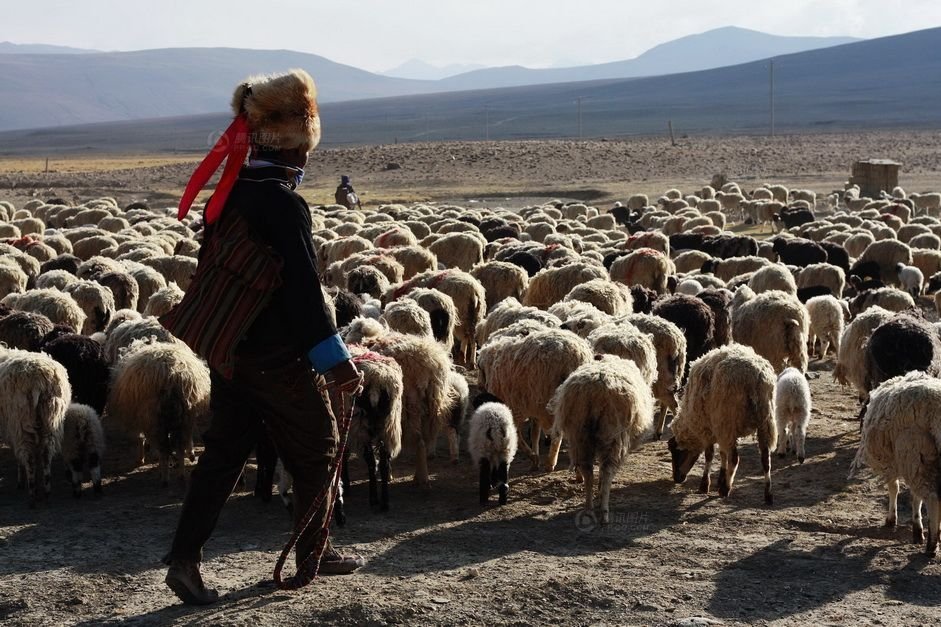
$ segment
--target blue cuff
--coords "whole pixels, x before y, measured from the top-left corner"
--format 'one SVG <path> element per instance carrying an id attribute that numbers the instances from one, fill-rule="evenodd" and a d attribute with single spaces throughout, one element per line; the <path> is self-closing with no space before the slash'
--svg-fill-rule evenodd
<path id="1" fill-rule="evenodd" d="M 339 334 L 335 334 L 322 341 L 309 351 L 307 355 L 310 362 L 315 370 L 320 374 L 324 374 L 335 366 L 352 358 Z"/>

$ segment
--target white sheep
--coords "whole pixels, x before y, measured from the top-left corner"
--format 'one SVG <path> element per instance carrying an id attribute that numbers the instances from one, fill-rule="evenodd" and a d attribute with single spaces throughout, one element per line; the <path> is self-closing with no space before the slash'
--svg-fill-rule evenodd
<path id="1" fill-rule="evenodd" d="M 854 473 L 865 463 L 887 484 L 889 498 L 886 525 L 894 528 L 897 522 L 897 501 L 900 480 L 908 484 L 912 497 L 912 515 L 913 543 L 919 544 L 925 541 L 922 522 L 921 505 L 926 500 L 929 520 L 926 555 L 936 556 L 941 520 L 938 485 L 941 481 L 941 421 L 937 409 L 941 404 L 941 381 L 922 372 L 911 372 L 905 375 L 888 380 L 872 392 L 863 420 L 860 445 L 852 467 Z"/>
<path id="2" fill-rule="evenodd" d="M 95 495 L 102 492 L 101 461 L 105 451 L 105 438 L 100 419 L 97 412 L 93 408 L 83 404 L 74 403 L 69 405 L 64 418 L 64 427 L 62 443 L 62 455 L 71 473 L 73 495 L 77 498 L 81 496 L 83 474 L 87 468 L 92 482 Z"/>
<path id="3" fill-rule="evenodd" d="M 787 368 L 778 377 L 774 394 L 775 417 L 778 434 L 777 454 L 782 457 L 790 450 L 794 450 L 800 463 L 805 461 L 805 446 L 806 434 L 811 412 L 811 394 L 808 382 L 804 374 L 795 368 Z"/>
<path id="4" fill-rule="evenodd" d="M 39 499 L 46 499 L 51 491 L 51 464 L 53 456 L 60 451 L 66 411 L 71 399 L 71 389 L 65 368 L 48 355 L 6 348 L 0 343 L 0 435 L 11 448 L 18 465 L 18 486 L 27 488 L 30 506 L 35 506 Z"/>
<path id="5" fill-rule="evenodd" d="M 805 372 L 807 368 L 808 317 L 805 307 L 794 296 L 778 291 L 771 291 L 756 295 L 745 285 L 736 292 L 732 307 L 732 337 L 734 341 L 750 346 L 760 355 L 769 360 L 776 372 L 783 370 L 786 364 Z"/>
<path id="6" fill-rule="evenodd" d="M 825 358 L 828 348 L 832 347 L 835 353 L 839 356 L 840 348 L 840 339 L 843 333 L 845 317 L 844 310 L 839 300 L 830 294 L 810 298 L 805 305 L 809 319 L 809 346 L 812 350 L 818 337 L 820 341 L 820 349 L 819 354 L 821 358 Z"/>
<path id="7" fill-rule="evenodd" d="M 588 362 L 571 373 L 557 390 L 547 406 L 554 416 L 553 433 L 563 435 L 568 442 L 571 462 L 583 479 L 585 488 L 585 512 L 593 513 L 593 466 L 597 459 L 600 467 L 600 491 L 601 525 L 609 522 L 609 500 L 612 481 L 630 451 L 637 448 L 649 436 L 653 426 L 653 402 L 648 382 L 634 363 L 614 356 L 607 356 Z"/>
<path id="8" fill-rule="evenodd" d="M 509 469 L 517 450 L 517 431 L 512 411 L 505 404 L 490 401 L 480 404 L 474 411 L 470 418 L 468 446 L 470 451 L 471 459 L 479 466 L 479 498 L 482 505 L 489 501 L 490 490 L 495 486 L 498 491 L 499 504 L 507 504 L 509 481 Z"/>
<path id="9" fill-rule="evenodd" d="M 898 263 L 896 266 L 896 271 L 901 288 L 916 299 L 922 292 L 924 287 L 924 276 L 921 270 L 914 266 Z"/>
<path id="10" fill-rule="evenodd" d="M 774 390 L 776 378 L 770 363 L 747 346 L 733 344 L 712 350 L 692 364 L 687 385 L 678 414 L 671 426 L 673 434 L 668 444 L 671 454 L 674 482 L 682 484 L 701 453 L 705 450 L 705 467 L 699 490 L 704 494 L 709 493 L 711 468 L 715 444 L 719 445 L 721 461 L 719 480 L 719 495 L 725 497 L 730 494 L 739 462 L 737 440 L 756 433 L 765 481 L 765 502 L 770 505 L 773 501 L 771 486 L 771 451 L 776 447 L 778 434 L 774 418 Z"/>

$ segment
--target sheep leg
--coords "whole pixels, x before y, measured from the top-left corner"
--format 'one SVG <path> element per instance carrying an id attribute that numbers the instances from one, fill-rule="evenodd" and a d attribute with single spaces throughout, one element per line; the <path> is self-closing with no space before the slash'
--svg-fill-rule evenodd
<path id="1" fill-rule="evenodd" d="M 491 486 L 491 472 L 489 459 L 484 457 L 479 460 L 479 501 L 482 506 L 488 503 Z"/>
<path id="2" fill-rule="evenodd" d="M 771 505 L 773 504 L 773 498 L 771 480 L 771 454 L 770 447 L 766 445 L 759 445 L 762 466 L 765 482 L 764 496 L 766 504 Z M 737 459 L 737 452 L 733 452 L 736 456 Z M 730 490 L 731 488 L 731 481 L 730 483 Z"/>
<path id="3" fill-rule="evenodd" d="M 780 436 L 778 439 L 776 454 L 782 458 L 786 456 L 788 448 L 788 427 L 786 421 L 780 420 L 777 425 L 778 432 Z"/>
<path id="4" fill-rule="evenodd" d="M 912 507 L 912 544 L 920 544 L 924 542 L 925 538 L 922 515 L 922 506 L 923 500 L 913 494 L 911 495 Z"/>
<path id="5" fill-rule="evenodd" d="M 375 451 L 371 443 L 367 443 L 364 448 L 363 458 L 366 463 L 367 468 L 369 491 L 369 503 L 370 507 L 377 507 L 379 504 L 377 476 L 377 461 Z"/>
<path id="6" fill-rule="evenodd" d="M 89 470 L 93 486 L 94 495 L 99 496 L 102 492 L 102 484 L 100 458 L 98 453 L 92 453 L 89 457 Z"/>
<path id="7" fill-rule="evenodd" d="M 727 485 L 726 496 L 728 496 L 731 492 L 737 470 L 739 463 L 739 456 L 736 445 L 733 445 L 728 459 L 729 467 L 727 474 Z"/>
<path id="8" fill-rule="evenodd" d="M 705 449 L 705 466 L 702 478 L 700 483 L 699 492 L 703 494 L 708 494 L 710 487 L 710 477 L 714 454 L 714 444 L 710 444 Z"/>
<path id="9" fill-rule="evenodd" d="M 82 473 L 84 465 L 82 458 L 75 458 L 70 462 L 71 476 L 71 480 L 73 495 L 76 498 L 80 498 L 82 490 Z"/>
<path id="10" fill-rule="evenodd" d="M 384 443 L 380 442 L 379 447 L 379 460 L 380 490 L 380 500 L 379 504 L 380 510 L 384 512 L 389 510 L 389 486 L 391 478 L 390 463 L 390 458 L 388 450 Z"/>
<path id="11" fill-rule="evenodd" d="M 546 472 L 553 472 L 557 464 L 562 441 L 562 435 L 561 432 L 553 435 L 550 445 L 548 457 L 546 465 Z"/>
<path id="12" fill-rule="evenodd" d="M 599 485 L 600 489 L 601 511 L 601 524 L 606 526 L 610 521 L 610 510 L 609 506 L 610 496 L 610 492 L 614 474 L 616 470 L 612 464 L 606 463 L 602 463 L 600 470 Z"/>
<path id="13" fill-rule="evenodd" d="M 926 555 L 932 557 L 936 557 L 939 538 L 939 525 L 941 525 L 941 507 L 939 507 L 939 499 L 937 494 L 930 494 L 927 499 L 927 506 L 929 523 L 928 536 L 926 548 Z"/>
<path id="14" fill-rule="evenodd" d="M 30 450 L 27 454 L 23 464 L 23 475 L 25 478 L 25 484 L 28 496 L 29 508 L 35 508 L 37 504 L 37 480 L 38 461 L 34 450 Z"/>
<path id="15" fill-rule="evenodd" d="M 584 511 L 589 514 L 591 514 L 593 510 L 593 464 L 585 464 L 580 467 L 584 482 L 585 496 L 585 502 Z"/>
<path id="16" fill-rule="evenodd" d="M 799 463 L 802 464 L 805 460 L 806 425 L 807 424 L 802 423 L 797 425 L 794 435 L 796 452 Z"/>
<path id="17" fill-rule="evenodd" d="M 900 487 L 898 479 L 894 479 L 887 482 L 888 498 L 888 504 L 885 522 L 886 527 L 894 528 L 897 524 L 897 503 Z"/>
<path id="18" fill-rule="evenodd" d="M 532 461 L 534 471 L 539 471 L 539 455 L 540 445 L 541 429 L 535 421 L 531 421 L 531 441 L 530 454 Z"/>
<path id="19" fill-rule="evenodd" d="M 450 459 L 451 463 L 457 464 L 459 460 L 459 435 L 457 430 L 452 424 L 448 428 L 448 436 Z"/>
<path id="20" fill-rule="evenodd" d="M 502 505 L 506 505 L 508 498 L 508 464 L 506 461 L 502 461 L 497 470 L 498 482 L 499 503 Z"/>
<path id="21" fill-rule="evenodd" d="M 656 424 L 654 439 L 655 441 L 659 441 L 661 439 L 663 432 L 665 428 L 665 422 L 668 410 L 666 404 L 661 404 L 660 413 L 657 419 Z"/>
<path id="22" fill-rule="evenodd" d="M 288 471 L 282 465 L 279 465 L 280 470 L 278 484 L 278 491 L 281 499 L 287 509 L 292 512 L 293 510 L 293 501 L 289 494 L 293 481 L 293 479 Z"/>
<path id="23" fill-rule="evenodd" d="M 426 444 L 423 438 L 419 436 L 417 439 L 416 454 L 416 467 L 414 477 L 415 483 L 422 487 L 427 487 L 430 485 L 428 472 L 427 453 L 427 449 Z"/>
<path id="24" fill-rule="evenodd" d="M 720 448 L 720 458 L 718 483 L 719 482 L 718 490 L 721 497 L 728 497 L 727 480 L 727 453 Z"/>
<path id="25" fill-rule="evenodd" d="M 179 481 L 184 484 L 186 480 L 186 460 L 187 456 L 186 451 L 186 439 L 184 436 L 180 441 L 177 447 L 177 454 L 179 462 L 178 475 L 179 473 Z"/>
<path id="26" fill-rule="evenodd" d="M 146 462 L 145 456 L 146 448 L 146 438 L 143 434 L 139 434 L 139 460 L 138 465 L 143 466 Z"/>

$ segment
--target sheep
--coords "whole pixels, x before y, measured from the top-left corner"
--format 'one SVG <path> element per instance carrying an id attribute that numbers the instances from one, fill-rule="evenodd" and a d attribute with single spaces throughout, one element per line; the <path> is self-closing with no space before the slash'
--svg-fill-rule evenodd
<path id="1" fill-rule="evenodd" d="M 403 283 L 392 286 L 383 296 L 383 302 L 390 302 L 408 293 L 411 289 L 423 287 L 436 289 L 451 297 L 458 312 L 458 319 L 455 323 L 456 352 L 466 366 L 471 369 L 476 368 L 476 355 L 477 349 L 475 334 L 477 326 L 483 318 L 487 308 L 484 288 L 472 275 L 458 270 L 446 270 L 438 272 L 428 272 L 417 275 Z"/>
<path id="2" fill-rule="evenodd" d="M 672 273 L 672 265 L 669 259 L 661 252 L 648 248 L 640 248 L 623 257 L 619 258 L 611 265 L 610 272 L 611 279 L 629 286 L 637 284 L 654 290 L 659 294 L 665 294 L 667 290 L 667 277 Z"/>
<path id="3" fill-rule="evenodd" d="M 519 429 L 526 420 L 531 420 L 531 446 L 523 439 L 520 443 L 524 451 L 530 458 L 534 469 L 539 468 L 539 446 L 540 432 L 551 433 L 554 418 L 546 407 L 558 387 L 577 368 L 591 360 L 592 354 L 587 342 L 570 331 L 555 329 L 547 329 L 521 337 L 508 337 L 492 340 L 481 349 L 478 386 L 501 399 L 510 407 Z M 545 469 L 550 472 L 555 468 L 561 443 L 561 433 L 554 433 Z"/>
<path id="4" fill-rule="evenodd" d="M 47 499 L 51 491 L 51 464 L 53 456 L 60 451 L 64 419 L 71 396 L 71 390 L 65 368 L 46 355 L 15 349 L 9 349 L 0 345 L 0 435 L 11 448 L 18 465 L 18 486 L 27 488 L 30 507 L 35 507 L 38 501 Z"/>
<path id="5" fill-rule="evenodd" d="M 563 300 L 566 295 L 576 286 L 594 279 L 607 279 L 608 275 L 602 267 L 586 263 L 573 263 L 560 267 L 544 269 L 531 278 L 527 291 L 522 302 L 526 305 L 547 309 L 552 305 Z"/>
<path id="6" fill-rule="evenodd" d="M 451 297 L 436 289 L 430 288 L 416 288 L 409 292 L 405 297 L 414 301 L 429 314 L 432 336 L 449 351 L 453 348 L 455 327 L 459 320 L 459 314 Z"/>
<path id="7" fill-rule="evenodd" d="M 779 374 L 775 385 L 774 396 L 775 419 L 779 438 L 778 440 L 777 453 L 779 457 L 784 457 L 788 451 L 794 450 L 801 465 L 805 459 L 805 440 L 811 413 L 811 394 L 809 384 L 804 374 L 795 368 L 789 367 Z"/>
<path id="8" fill-rule="evenodd" d="M 941 211 L 941 193 L 926 193 L 922 194 L 916 193 L 910 193 L 909 197 L 913 202 L 916 208 L 929 215 L 937 216 Z"/>
<path id="9" fill-rule="evenodd" d="M 846 280 L 844 271 L 840 268 L 834 265 L 827 263 L 807 265 L 797 273 L 796 280 L 796 285 L 799 290 L 814 287 L 826 287 L 830 293 L 838 298 L 842 296 L 845 286 Z"/>
<path id="10" fill-rule="evenodd" d="M 115 310 L 115 302 L 110 289 L 102 286 L 96 282 L 80 280 L 66 286 L 64 291 L 74 299 L 85 313 L 85 320 L 80 332 L 84 335 L 90 335 L 96 332 L 103 331 L 108 324 Z"/>
<path id="11" fill-rule="evenodd" d="M 177 305 L 183 300 L 184 292 L 176 283 L 171 282 L 167 286 L 156 291 L 150 296 L 142 313 L 146 316 L 160 317 L 172 310 Z"/>
<path id="12" fill-rule="evenodd" d="M 750 256 L 748 257 L 732 257 L 720 259 L 716 258 L 710 260 L 704 263 L 700 270 L 701 273 L 708 274 L 713 274 L 724 282 L 728 281 L 735 277 L 748 272 L 753 272 L 758 270 L 771 264 L 770 260 L 760 257 Z"/>
<path id="13" fill-rule="evenodd" d="M 687 295 L 691 296 L 695 296 L 702 292 L 704 288 L 700 282 L 694 279 L 684 279 L 677 284 L 674 293 Z"/>
<path id="14" fill-rule="evenodd" d="M 835 354 L 839 356 L 840 346 L 840 341 L 844 328 L 845 315 L 839 300 L 831 295 L 820 295 L 807 300 L 805 305 L 809 320 L 809 345 L 812 350 L 818 337 L 820 341 L 819 357 L 823 358 L 827 355 L 828 348 L 832 347 Z"/>
<path id="15" fill-rule="evenodd" d="M 0 300 L 12 293 L 21 293 L 25 291 L 27 286 L 28 278 L 26 274 L 17 264 L 2 257 L 0 257 Z"/>
<path id="16" fill-rule="evenodd" d="M 192 433 L 209 414 L 210 377 L 208 368 L 190 349 L 180 342 L 168 343 L 136 340 L 128 347 L 112 370 L 110 388 L 105 413 L 106 417 L 131 433 L 138 434 L 140 441 L 140 465 L 145 464 L 145 445 L 149 441 L 155 444 L 158 452 L 160 477 L 163 486 L 169 485 L 169 462 L 171 453 L 176 453 L 180 480 L 185 480 L 185 457 L 194 462 Z"/>
<path id="17" fill-rule="evenodd" d="M 911 371 L 922 371 L 932 376 L 941 376 L 941 339 L 936 329 L 922 318 L 904 314 L 899 314 L 884 322 L 872 331 L 864 348 L 866 357 L 864 382 L 867 390 L 871 391 L 890 378 L 902 375 Z"/>
<path id="18" fill-rule="evenodd" d="M 3 304 L 17 310 L 43 314 L 54 324 L 63 324 L 80 331 L 85 325 L 86 314 L 75 300 L 67 294 L 55 289 L 35 289 L 19 294 L 9 294 L 0 301 Z"/>
<path id="19" fill-rule="evenodd" d="M 401 333 L 425 337 L 433 337 L 433 333 L 430 316 L 426 310 L 420 307 L 418 303 L 410 299 L 400 299 L 389 304 L 385 308 L 380 319 L 392 330 Z"/>
<path id="20" fill-rule="evenodd" d="M 80 280 L 74 275 L 65 270 L 50 270 L 40 274 L 36 280 L 35 287 L 38 289 L 57 289 L 63 292 L 67 286 Z"/>
<path id="21" fill-rule="evenodd" d="M 548 408 L 554 417 L 553 432 L 568 440 L 571 462 L 583 479 L 585 488 L 585 512 L 590 516 L 593 512 L 593 466 L 597 459 L 600 467 L 600 524 L 608 524 L 610 517 L 609 499 L 612 481 L 629 452 L 639 447 L 653 427 L 653 404 L 648 383 L 633 362 L 612 356 L 606 356 L 583 365 L 569 375 L 549 401 Z"/>
<path id="22" fill-rule="evenodd" d="M 657 353 L 650 336 L 629 324 L 608 323 L 597 328 L 588 335 L 587 340 L 596 354 L 602 354 L 613 355 L 631 361 L 638 369 L 648 387 L 652 386 L 656 380 L 658 374 Z"/>
<path id="23" fill-rule="evenodd" d="M 562 328 L 576 333 L 579 337 L 586 338 L 596 328 L 610 321 L 611 317 L 590 304 L 579 301 L 563 301 L 550 307 L 549 312 L 563 321 Z"/>
<path id="24" fill-rule="evenodd" d="M 875 241 L 867 247 L 857 261 L 857 265 L 872 262 L 878 265 L 880 274 L 879 278 L 887 285 L 898 286 L 899 281 L 896 269 L 898 262 L 907 265 L 912 265 L 912 252 L 908 245 L 893 239 Z M 858 274 L 851 269 L 850 274 Z"/>
<path id="25" fill-rule="evenodd" d="M 515 298 L 509 298 L 500 302 L 490 311 L 485 319 L 478 326 L 476 334 L 477 341 L 482 347 L 493 333 L 514 323 L 521 320 L 534 320 L 546 328 L 559 328 L 562 322 L 559 318 L 549 313 L 534 307 L 524 307 Z"/>
<path id="26" fill-rule="evenodd" d="M 139 291 L 137 307 L 138 312 L 143 314 L 151 296 L 158 291 L 167 287 L 167 282 L 161 274 L 152 268 L 140 265 L 135 265 L 127 269 L 129 273 L 137 283 L 139 287 Z M 101 273 L 106 274 L 112 270 Z"/>
<path id="27" fill-rule="evenodd" d="M 878 306 L 873 306 L 857 316 L 846 327 L 840 339 L 840 345 L 837 362 L 832 374 L 834 380 L 844 386 L 851 385 L 856 389 L 858 398 L 863 401 L 869 397 L 869 389 L 866 381 L 868 370 L 868 360 L 865 348 L 869 338 L 874 330 L 893 317 L 893 313 Z"/>
<path id="28" fill-rule="evenodd" d="M 415 483 L 423 487 L 429 486 L 427 459 L 429 449 L 433 446 L 441 427 L 445 425 L 448 414 L 455 401 L 450 392 L 449 386 L 450 360 L 444 348 L 430 337 L 420 337 L 391 332 L 379 332 L 378 336 L 364 337 L 366 347 L 379 354 L 393 359 L 400 365 L 403 375 L 403 438 L 416 453 Z M 362 319 L 356 319 L 348 329 L 347 343 L 361 334 L 360 327 L 370 324 Z"/>
<path id="29" fill-rule="evenodd" d="M 379 298 L 384 291 L 388 290 L 390 284 L 388 279 L 378 268 L 368 265 L 363 265 L 350 270 L 346 275 L 346 289 L 355 294 L 366 294 L 374 298 Z"/>
<path id="30" fill-rule="evenodd" d="M 892 311 L 901 312 L 915 309 L 915 302 L 911 295 L 899 289 L 885 287 L 863 291 L 850 301 L 849 306 L 852 315 L 856 317 L 871 307 L 876 306 Z"/>
<path id="31" fill-rule="evenodd" d="M 687 273 L 699 271 L 706 262 L 712 259 L 707 253 L 697 250 L 687 250 L 679 253 L 673 260 L 674 266 L 677 273 Z"/>
<path id="32" fill-rule="evenodd" d="M 673 295 L 657 301 L 653 306 L 652 314 L 660 317 L 673 323 L 681 329 L 686 339 L 687 355 L 689 362 L 699 358 L 713 347 L 714 340 L 715 318 L 711 308 L 704 302 L 696 297 L 681 295 Z"/>
<path id="33" fill-rule="evenodd" d="M 101 463 L 105 450 L 105 438 L 98 412 L 90 406 L 73 402 L 69 405 L 64 417 L 63 435 L 61 448 L 63 457 L 70 471 L 74 498 L 80 498 L 82 491 L 82 478 L 86 468 L 89 472 L 95 494 L 99 495 L 102 491 Z"/>
<path id="34" fill-rule="evenodd" d="M 775 290 L 781 291 L 796 296 L 797 290 L 797 286 L 793 276 L 789 270 L 784 266 L 780 264 L 773 264 L 764 267 L 754 272 L 748 282 L 749 287 L 756 293 L 760 293 Z"/>
<path id="35" fill-rule="evenodd" d="M 936 409 L 941 401 L 941 381 L 922 372 L 913 372 L 888 380 L 873 393 L 863 419 L 860 445 L 852 466 L 851 474 L 855 474 L 865 463 L 887 484 L 888 494 L 886 527 L 895 527 L 897 523 L 897 501 L 900 481 L 905 481 L 912 495 L 912 542 L 919 545 L 925 541 L 921 510 L 922 504 L 926 500 L 929 520 L 926 554 L 932 557 L 936 556 L 940 526 L 938 485 L 941 480 L 938 469 L 941 456 L 941 422 Z"/>
<path id="36" fill-rule="evenodd" d="M 710 491 L 710 473 L 715 446 L 718 442 L 720 454 L 719 493 L 724 498 L 730 495 L 739 461 L 737 439 L 756 433 L 765 481 L 764 498 L 768 505 L 773 504 L 771 481 L 771 450 L 776 448 L 778 435 L 775 420 L 774 393 L 776 378 L 770 363 L 747 346 L 733 344 L 715 349 L 693 363 L 678 414 L 671 426 L 673 435 L 668 442 L 675 484 L 683 483 L 701 453 L 705 450 L 705 467 L 699 490 L 703 495 Z"/>
<path id="37" fill-rule="evenodd" d="M 529 281 L 529 276 L 525 270 L 518 265 L 503 261 L 492 261 L 476 265 L 469 273 L 479 281 L 485 290 L 487 306 L 492 309 L 498 303 L 506 298 L 522 299 L 528 287 Z"/>
<path id="38" fill-rule="evenodd" d="M 899 262 L 896 266 L 896 271 L 901 288 L 908 293 L 914 298 L 917 298 L 922 292 L 924 288 L 924 276 L 921 270 L 914 266 L 909 266 Z"/>
<path id="39" fill-rule="evenodd" d="M 113 297 L 115 310 L 130 309 L 136 309 L 140 293 L 140 290 L 136 280 L 129 274 L 124 272 L 109 272 L 101 275 L 97 280 L 97 283 L 111 290 Z"/>
<path id="40" fill-rule="evenodd" d="M 155 318 L 149 317 L 147 318 L 129 318 L 110 329 L 104 343 L 104 355 L 109 364 L 113 364 L 117 362 L 122 350 L 128 347 L 136 340 L 147 339 L 151 338 L 157 342 L 173 343 L 179 341 Z"/>
<path id="41" fill-rule="evenodd" d="M 779 291 L 771 291 L 756 295 L 748 287 L 742 287 L 736 293 L 732 306 L 732 337 L 734 341 L 751 347 L 758 354 L 769 361 L 776 372 L 783 370 L 786 364 L 806 373 L 808 361 L 807 349 L 808 329 L 808 318 L 806 310 L 796 297 Z"/>
<path id="42" fill-rule="evenodd" d="M 696 295 L 698 299 L 706 303 L 713 312 L 714 322 L 713 345 L 718 346 L 726 345 L 731 342 L 731 305 L 733 294 L 727 289 L 710 287 L 701 291 Z"/>
<path id="43" fill-rule="evenodd" d="M 452 403 L 447 422 L 447 431 L 450 459 L 452 463 L 457 463 L 459 458 L 460 434 L 466 416 L 467 416 L 470 399 L 469 387 L 466 379 L 462 374 L 452 369 L 448 374 L 449 395 Z"/>
<path id="44" fill-rule="evenodd" d="M 446 268 L 456 268 L 466 272 L 470 271 L 474 265 L 483 262 L 483 252 L 485 241 L 480 234 L 455 232 L 446 234 L 438 239 L 427 247 Z"/>
<path id="45" fill-rule="evenodd" d="M 773 250 L 778 256 L 782 264 L 802 267 L 827 261 L 827 254 L 821 245 L 815 242 L 800 238 L 779 238 L 774 241 Z"/>
<path id="46" fill-rule="evenodd" d="M 499 505 L 507 504 L 509 485 L 509 469 L 517 450 L 517 430 L 512 411 L 503 403 L 487 400 L 493 396 L 481 393 L 474 401 L 474 410 L 470 418 L 468 446 L 472 460 L 479 466 L 479 502 L 485 505 L 489 500 L 491 489 L 496 486 L 498 492 Z"/>
<path id="47" fill-rule="evenodd" d="M 45 315 L 28 312 L 13 312 L 6 315 L 0 315 L 0 343 L 12 348 L 35 352 L 39 350 L 46 335 L 53 330 L 54 325 Z"/>
<path id="48" fill-rule="evenodd" d="M 563 302 L 578 301 L 589 303 L 604 313 L 611 315 L 625 315 L 633 311 L 633 299 L 630 292 L 624 285 L 605 279 L 593 279 L 575 287 L 564 297 Z"/>
<path id="49" fill-rule="evenodd" d="M 404 392 L 402 369 L 394 359 L 355 346 L 349 348 L 353 361 L 363 375 L 363 391 L 355 400 L 354 416 L 347 449 L 360 451 L 367 466 L 369 481 L 369 502 L 371 507 L 378 507 L 380 511 L 389 511 L 390 461 L 398 456 L 402 443 L 402 408 Z"/>

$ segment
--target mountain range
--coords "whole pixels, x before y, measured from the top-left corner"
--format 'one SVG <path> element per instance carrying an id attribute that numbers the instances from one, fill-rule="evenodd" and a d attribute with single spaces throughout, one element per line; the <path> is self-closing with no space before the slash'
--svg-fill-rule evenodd
<path id="1" fill-rule="evenodd" d="M 0 59 L 0 130 L 20 129 L 200 114 L 222 111 L 235 84 L 247 76 L 301 66 L 316 78 L 321 103 L 478 89 L 666 74 L 724 66 L 801 50 L 844 43 L 847 39 L 782 37 L 731 27 L 682 38 L 656 47 L 632 60 L 571 68 L 534 69 L 509 67 L 479 69 L 436 80 L 420 80 L 380 75 L 335 62 L 321 56 L 284 50 L 252 50 L 229 48 L 173 48 L 130 52 L 56 51 L 46 47 L 6 45 Z"/>

